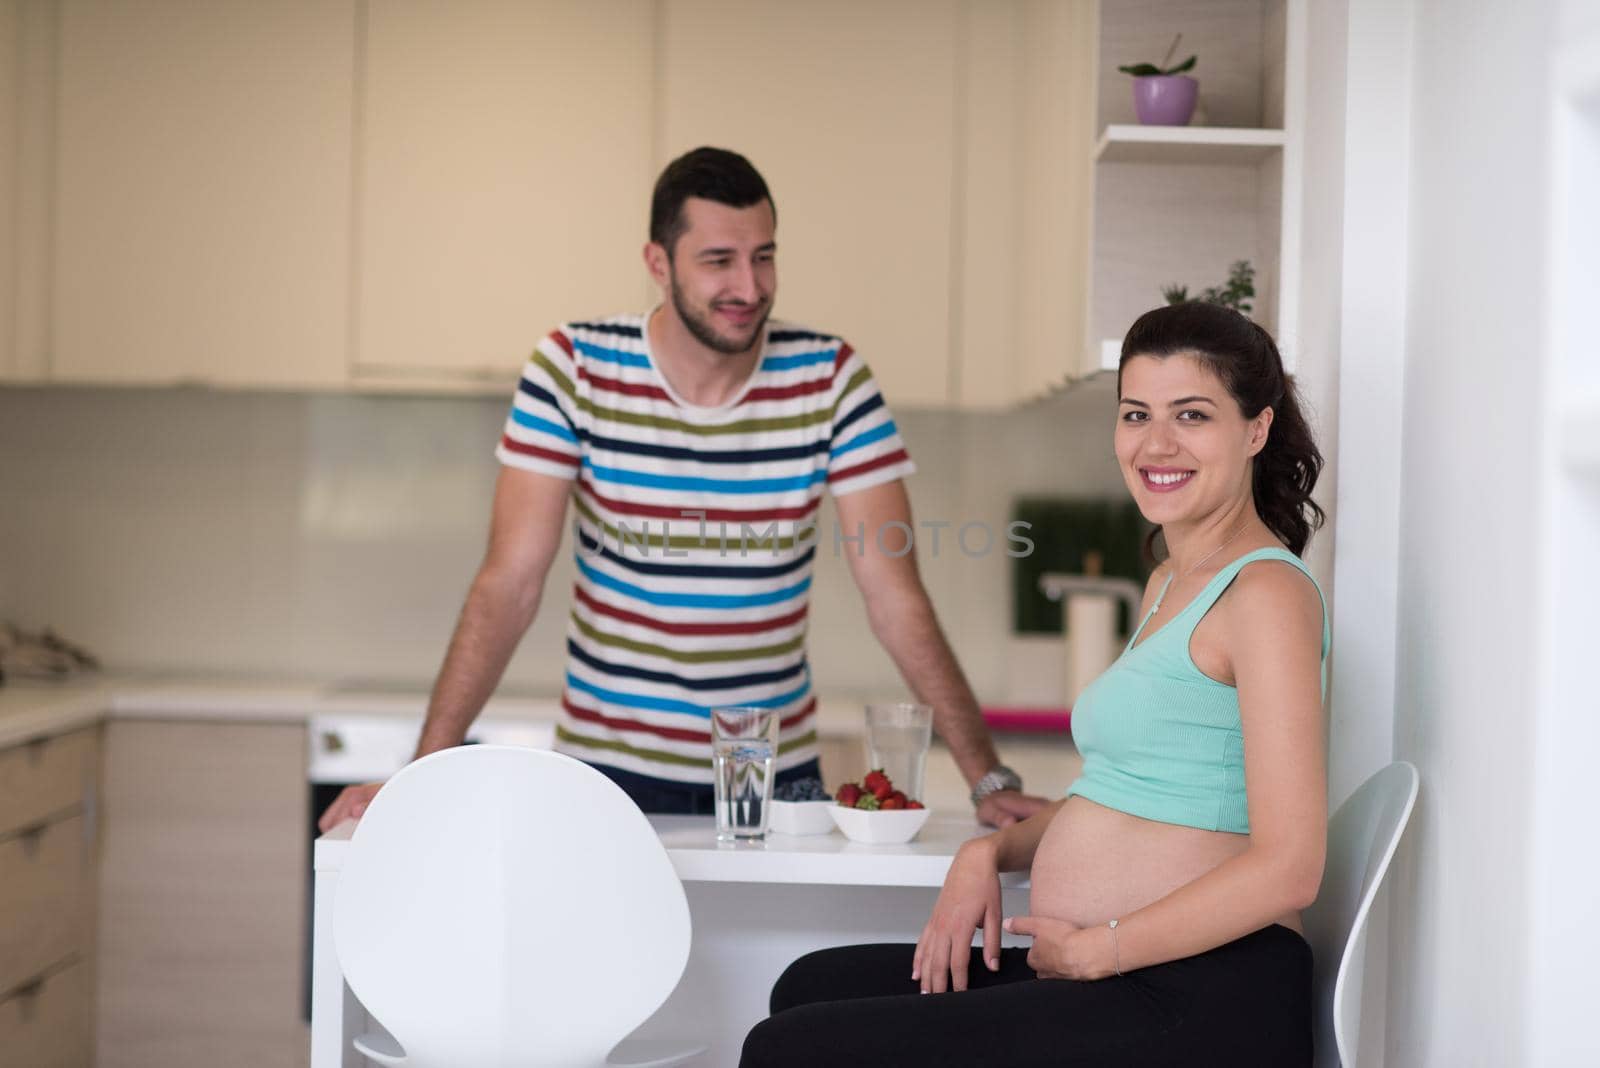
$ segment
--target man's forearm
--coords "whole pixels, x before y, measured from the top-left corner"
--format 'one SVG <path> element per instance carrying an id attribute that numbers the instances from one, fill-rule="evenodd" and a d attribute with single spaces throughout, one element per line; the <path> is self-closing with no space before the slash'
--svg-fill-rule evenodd
<path id="1" fill-rule="evenodd" d="M 480 571 L 470 590 L 431 694 L 426 720 L 417 746 L 416 757 L 463 743 L 469 727 L 497 685 L 517 645 L 537 612 L 540 588 L 523 589 L 499 575 Z"/>
<path id="2" fill-rule="evenodd" d="M 969 786 L 1000 763 L 974 694 L 940 628 L 927 595 L 919 585 L 914 589 L 900 589 L 868 601 L 868 615 L 873 630 L 919 701 L 931 705 L 935 711 L 935 726 Z"/>

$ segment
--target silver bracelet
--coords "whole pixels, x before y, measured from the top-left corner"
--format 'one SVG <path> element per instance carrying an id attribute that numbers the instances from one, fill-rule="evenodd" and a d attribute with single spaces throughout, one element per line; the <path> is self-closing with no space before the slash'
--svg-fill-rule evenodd
<path id="1" fill-rule="evenodd" d="M 1114 961 L 1114 970 L 1116 975 L 1120 977 L 1122 974 L 1120 967 L 1120 956 L 1117 935 L 1117 929 L 1120 919 L 1111 919 L 1107 925 L 1110 931 L 1113 943 Z"/>

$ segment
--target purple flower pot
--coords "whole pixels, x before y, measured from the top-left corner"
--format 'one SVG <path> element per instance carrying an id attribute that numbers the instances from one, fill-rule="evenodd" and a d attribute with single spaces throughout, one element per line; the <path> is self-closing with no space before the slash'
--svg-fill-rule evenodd
<path id="1" fill-rule="evenodd" d="M 1198 81 L 1185 75 L 1149 75 L 1133 78 L 1133 94 L 1136 113 L 1141 124 L 1152 125 L 1184 126 L 1189 123 L 1197 103 Z"/>

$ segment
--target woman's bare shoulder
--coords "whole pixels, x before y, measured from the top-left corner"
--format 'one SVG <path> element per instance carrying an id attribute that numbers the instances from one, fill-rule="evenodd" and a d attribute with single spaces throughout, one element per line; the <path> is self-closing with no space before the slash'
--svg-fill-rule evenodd
<path id="1" fill-rule="evenodd" d="M 1287 628 L 1296 633 L 1307 632 L 1315 634 L 1320 644 L 1323 620 L 1323 602 L 1317 586 L 1307 574 L 1287 561 L 1264 559 L 1250 562 L 1243 566 L 1223 598 L 1225 612 L 1237 626 L 1228 628 L 1254 634 L 1264 627 Z"/>

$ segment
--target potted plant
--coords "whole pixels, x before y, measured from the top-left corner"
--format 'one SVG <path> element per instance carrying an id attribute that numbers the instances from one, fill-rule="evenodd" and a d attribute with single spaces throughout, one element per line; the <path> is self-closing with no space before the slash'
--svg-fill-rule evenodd
<path id="1" fill-rule="evenodd" d="M 1187 285 L 1170 284 L 1162 287 L 1162 294 L 1169 304 L 1178 304 L 1192 300 L 1228 307 L 1245 314 L 1252 312 L 1252 301 L 1256 294 L 1254 286 L 1254 267 L 1246 260 L 1233 262 L 1230 268 L 1228 278 L 1224 284 L 1207 288 L 1193 298 L 1189 297 Z"/>
<path id="2" fill-rule="evenodd" d="M 1176 65 L 1169 65 L 1182 39 L 1181 32 L 1175 38 L 1161 64 L 1142 63 L 1120 66 L 1119 70 L 1134 77 L 1133 92 L 1135 109 L 1141 124 L 1183 126 L 1188 124 L 1194 112 L 1198 96 L 1198 82 L 1184 73 L 1194 68 L 1197 58 L 1194 54 Z"/>

